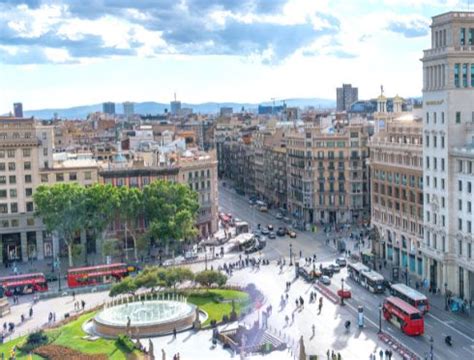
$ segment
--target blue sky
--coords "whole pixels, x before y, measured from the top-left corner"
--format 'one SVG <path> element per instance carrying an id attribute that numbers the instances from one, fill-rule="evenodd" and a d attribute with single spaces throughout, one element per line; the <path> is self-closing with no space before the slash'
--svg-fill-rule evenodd
<path id="1" fill-rule="evenodd" d="M 11 111 L 13 102 L 22 101 L 25 109 L 65 107 L 108 101 L 152 101 L 169 102 L 175 92 L 182 101 L 194 103 L 209 101 L 259 102 L 277 98 L 312 97 L 335 98 L 335 88 L 343 82 L 350 82 L 359 87 L 360 98 L 375 97 L 382 83 L 388 95 L 417 96 L 421 94 L 421 64 L 422 50 L 430 46 L 429 25 L 431 16 L 453 10 L 466 10 L 468 1 L 446 0 L 0 0 L 0 113 Z"/>

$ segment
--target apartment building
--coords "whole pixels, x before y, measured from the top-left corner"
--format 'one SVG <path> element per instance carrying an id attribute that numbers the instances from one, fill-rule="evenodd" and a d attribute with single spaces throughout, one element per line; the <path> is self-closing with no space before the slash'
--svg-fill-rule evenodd
<path id="1" fill-rule="evenodd" d="M 53 127 L 41 125 L 31 118 L 0 117 L 0 239 L 2 251 L 1 262 L 8 263 L 15 261 L 25 261 L 57 256 L 60 250 L 60 241 L 47 232 L 40 219 L 34 216 L 33 194 L 37 187 L 42 184 L 71 181 L 87 185 L 96 181 L 97 166 L 95 164 L 79 165 L 73 162 L 56 161 L 53 154 L 54 145 Z"/>
<path id="2" fill-rule="evenodd" d="M 462 298 L 474 299 L 474 261 L 472 257 L 472 244 L 473 240 L 472 225 L 473 219 L 472 210 L 474 175 L 472 171 L 472 154 L 474 143 L 474 12 L 449 12 L 432 18 L 431 33 L 432 37 L 431 48 L 424 51 L 423 62 L 423 137 L 424 209 L 424 239 L 422 249 L 424 260 L 424 276 L 434 288 L 451 291 Z"/>
<path id="3" fill-rule="evenodd" d="M 287 136 L 287 157 L 288 209 L 299 221 L 300 226 L 317 223 L 340 223 L 363 222 L 368 221 L 370 209 L 369 188 L 369 174 L 367 166 L 369 127 L 364 121 L 354 120 L 349 126 L 339 129 L 331 128 L 310 127 L 290 132 Z"/>
<path id="4" fill-rule="evenodd" d="M 287 164 L 286 141 L 285 135 L 286 129 L 278 128 L 272 133 L 264 137 L 263 144 L 263 166 L 265 173 L 263 198 L 271 207 L 287 209 Z"/>
<path id="5" fill-rule="evenodd" d="M 421 251 L 421 245 L 423 241 L 423 178 L 422 153 L 423 147 L 422 118 L 412 113 L 392 112 L 380 111 L 383 107 L 380 103 L 385 100 L 379 98 L 379 112 L 375 114 L 375 127 L 379 131 L 369 140 L 370 156 L 369 163 L 371 175 L 371 224 L 378 230 L 379 236 L 372 245 L 374 253 L 378 259 L 383 259 L 409 273 L 415 274 L 421 278 L 423 274 L 423 257 Z"/>

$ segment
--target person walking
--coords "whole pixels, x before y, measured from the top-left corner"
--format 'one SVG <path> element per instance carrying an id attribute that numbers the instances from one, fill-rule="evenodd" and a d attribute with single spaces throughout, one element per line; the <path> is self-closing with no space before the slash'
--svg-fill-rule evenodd
<path id="1" fill-rule="evenodd" d="M 312 327 L 312 337 L 315 337 L 315 324 L 313 324 Z"/>
<path id="2" fill-rule="evenodd" d="M 33 310 L 32 306 L 29 310 L 29 317 L 32 318 L 33 314 Z"/>
<path id="3" fill-rule="evenodd" d="M 176 328 L 173 328 L 173 339 L 176 339 L 177 337 L 177 332 Z"/>
<path id="4" fill-rule="evenodd" d="M 323 303 L 323 299 L 321 296 L 319 299 L 318 314 L 320 314 L 322 310 Z"/>

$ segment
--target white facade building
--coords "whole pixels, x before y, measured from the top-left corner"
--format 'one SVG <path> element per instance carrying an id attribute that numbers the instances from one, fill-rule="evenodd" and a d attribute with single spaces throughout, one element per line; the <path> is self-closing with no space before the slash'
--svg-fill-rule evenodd
<path id="1" fill-rule="evenodd" d="M 433 288 L 452 291 L 456 295 L 468 299 L 474 299 L 474 261 L 472 257 L 473 230 L 472 225 L 474 218 L 472 210 L 474 177 L 473 167 L 474 115 L 474 12 L 450 12 L 434 17 L 431 25 L 432 39 L 431 49 L 425 50 L 423 60 L 423 96 L 424 116 L 423 123 L 424 221 L 424 242 L 422 248 L 424 256 L 424 269 L 423 274 Z"/>

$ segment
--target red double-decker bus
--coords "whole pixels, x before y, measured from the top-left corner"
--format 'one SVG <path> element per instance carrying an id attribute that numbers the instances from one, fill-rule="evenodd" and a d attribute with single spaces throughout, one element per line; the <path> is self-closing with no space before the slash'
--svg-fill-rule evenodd
<path id="1" fill-rule="evenodd" d="M 413 336 L 424 334 L 424 320 L 421 312 L 416 308 L 402 300 L 391 295 L 384 300 L 383 309 L 384 318 L 402 330 L 405 334 Z"/>
<path id="2" fill-rule="evenodd" d="M 67 275 L 67 283 L 70 288 L 92 285 L 107 283 L 115 280 L 119 280 L 126 276 L 131 272 L 137 271 L 134 266 L 130 266 L 124 263 L 114 263 L 114 264 L 83 267 L 69 269 Z"/>
<path id="3" fill-rule="evenodd" d="M 0 277 L 0 285 L 4 290 L 5 294 L 8 296 L 30 294 L 36 292 L 44 292 L 48 290 L 47 281 L 43 273 L 31 273 L 27 274 L 17 275 L 12 276 Z"/>

